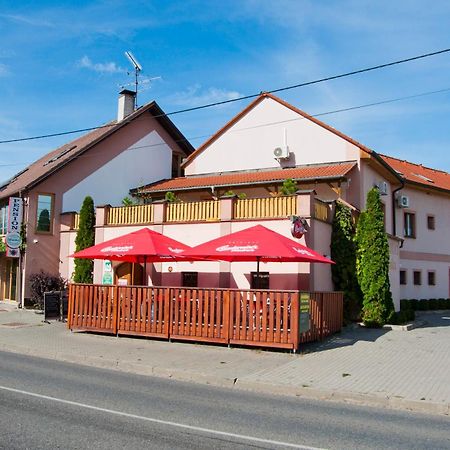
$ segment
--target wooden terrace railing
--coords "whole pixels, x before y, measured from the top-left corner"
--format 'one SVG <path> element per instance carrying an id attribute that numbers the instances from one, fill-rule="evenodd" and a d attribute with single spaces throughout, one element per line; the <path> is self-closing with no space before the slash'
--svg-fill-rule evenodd
<path id="1" fill-rule="evenodd" d="M 106 225 L 120 225 L 141 224 L 145 224 L 152 223 L 154 219 L 153 214 L 153 205 L 141 205 L 118 207 L 110 207 L 106 221 Z"/>
<path id="2" fill-rule="evenodd" d="M 270 218 L 285 218 L 291 215 L 295 215 L 297 211 L 297 196 L 281 196 L 279 197 L 256 198 L 248 199 L 238 199 L 234 202 L 233 213 L 233 219 L 247 219 Z"/>
<path id="3" fill-rule="evenodd" d="M 68 327 L 73 330 L 95 331 L 119 335 L 134 335 L 229 344 L 284 348 L 296 351 L 301 343 L 319 340 L 342 329 L 343 294 L 334 292 L 318 292 L 308 294 L 310 311 L 309 331 L 300 329 L 299 291 L 289 291 L 182 288 L 69 284 L 69 300 Z"/>
<path id="4" fill-rule="evenodd" d="M 220 201 L 214 200 L 212 201 L 188 202 L 172 203 L 168 203 L 166 209 L 166 216 L 165 218 L 166 222 L 180 222 L 203 221 L 218 221 L 220 218 Z"/>

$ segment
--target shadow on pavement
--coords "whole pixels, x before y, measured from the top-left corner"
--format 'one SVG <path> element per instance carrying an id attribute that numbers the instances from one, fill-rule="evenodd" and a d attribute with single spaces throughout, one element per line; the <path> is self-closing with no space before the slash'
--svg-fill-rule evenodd
<path id="1" fill-rule="evenodd" d="M 446 327 L 450 327 L 450 310 L 441 310 L 443 311 L 417 312 L 416 310 L 416 321 L 423 322 L 416 328 L 431 328 Z"/>
<path id="2" fill-rule="evenodd" d="M 353 345 L 359 341 L 374 342 L 383 335 L 391 331 L 390 329 L 376 328 L 366 328 L 355 325 L 351 325 L 343 328 L 342 332 L 333 335 L 320 342 L 307 343 L 302 345 L 300 349 L 300 353 L 310 353 L 329 350 Z"/>

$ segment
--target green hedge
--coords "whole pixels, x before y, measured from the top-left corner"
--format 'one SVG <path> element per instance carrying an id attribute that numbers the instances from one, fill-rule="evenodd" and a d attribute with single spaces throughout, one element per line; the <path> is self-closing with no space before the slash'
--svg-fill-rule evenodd
<path id="1" fill-rule="evenodd" d="M 415 317 L 415 311 L 411 309 L 406 309 L 393 313 L 389 319 L 388 323 L 394 325 L 402 325 L 414 321 Z"/>
<path id="2" fill-rule="evenodd" d="M 406 311 L 410 310 L 415 311 L 440 310 L 450 309 L 450 298 L 440 298 L 438 299 L 434 298 L 429 299 L 404 299 L 400 300 L 400 311 Z"/>

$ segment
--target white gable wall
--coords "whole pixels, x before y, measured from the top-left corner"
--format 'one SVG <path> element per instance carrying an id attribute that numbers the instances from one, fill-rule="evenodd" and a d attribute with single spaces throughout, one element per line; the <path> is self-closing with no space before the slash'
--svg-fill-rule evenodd
<path id="1" fill-rule="evenodd" d="M 284 129 L 287 129 L 287 144 L 292 155 L 289 160 L 289 166 L 353 160 L 359 160 L 359 148 L 315 123 L 307 119 L 271 98 L 265 98 L 193 160 L 185 169 L 186 175 L 269 168 L 279 168 L 287 164 L 278 162 L 273 155 L 273 149 L 284 145 Z"/>

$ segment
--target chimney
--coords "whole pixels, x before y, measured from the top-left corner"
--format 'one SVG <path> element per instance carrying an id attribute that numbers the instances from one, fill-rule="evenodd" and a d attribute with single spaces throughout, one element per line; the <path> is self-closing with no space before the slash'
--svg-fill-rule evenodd
<path id="1" fill-rule="evenodd" d="M 129 115 L 134 112 L 135 107 L 135 103 L 136 93 L 130 90 L 124 89 L 119 94 L 118 107 L 118 111 L 117 122 L 119 122 Z"/>

